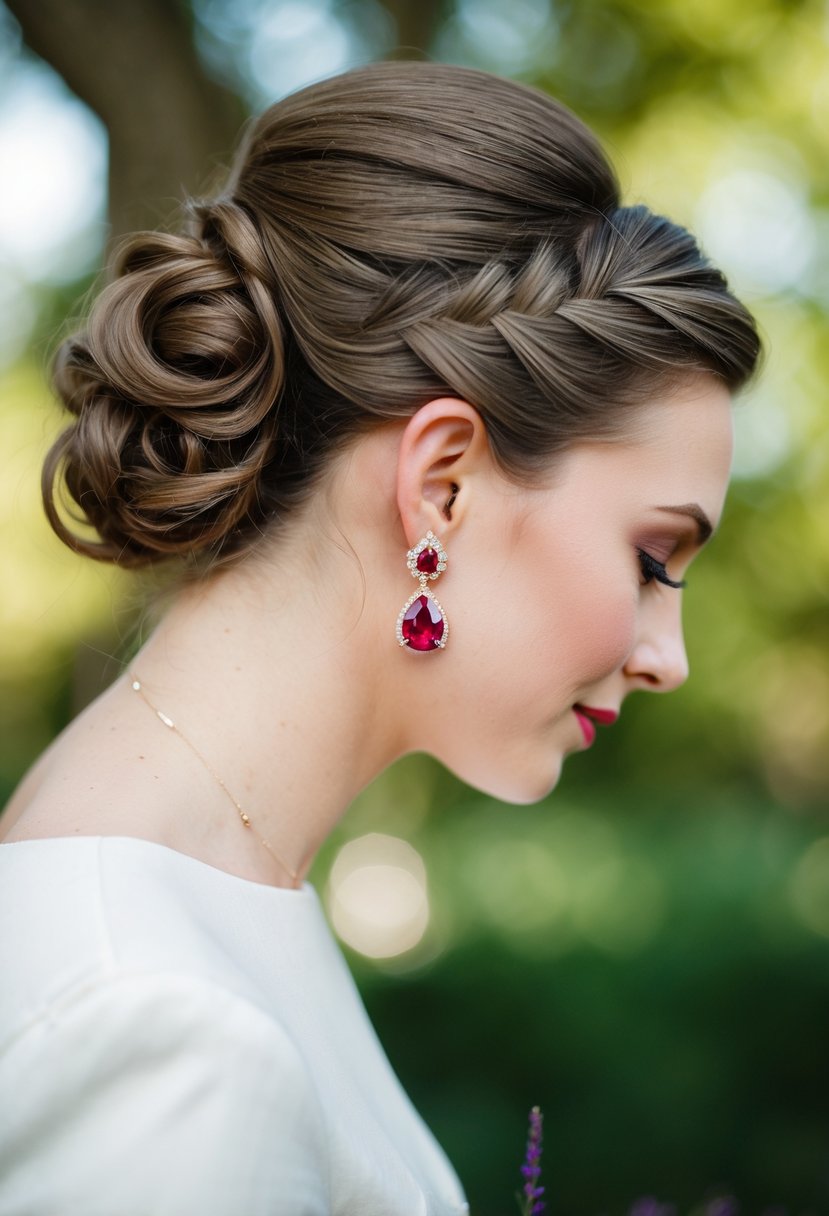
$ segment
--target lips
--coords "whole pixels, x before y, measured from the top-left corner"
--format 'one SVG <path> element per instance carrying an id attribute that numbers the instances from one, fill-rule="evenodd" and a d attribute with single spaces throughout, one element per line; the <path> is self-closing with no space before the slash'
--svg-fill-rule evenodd
<path id="1" fill-rule="evenodd" d="M 618 719 L 618 714 L 615 710 L 597 708 L 578 704 L 572 708 L 580 726 L 585 740 L 585 746 L 589 747 L 594 741 L 596 736 L 596 728 L 594 724 L 610 725 Z"/>
<path id="2" fill-rule="evenodd" d="M 602 725 L 612 725 L 618 718 L 618 712 L 610 709 L 602 709 L 578 704 L 575 708 L 582 714 Z"/>

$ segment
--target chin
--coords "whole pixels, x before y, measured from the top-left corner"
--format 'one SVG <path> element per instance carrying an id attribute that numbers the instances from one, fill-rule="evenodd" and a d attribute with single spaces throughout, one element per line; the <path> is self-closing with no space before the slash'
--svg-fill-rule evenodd
<path id="1" fill-rule="evenodd" d="M 545 799 L 555 788 L 560 780 L 564 756 L 560 755 L 552 757 L 552 762 L 545 768 L 533 771 L 526 765 L 516 764 L 508 770 L 504 768 L 482 772 L 480 766 L 477 771 L 471 770 L 452 769 L 455 775 L 473 788 L 490 797 L 511 805 L 532 805 Z"/>

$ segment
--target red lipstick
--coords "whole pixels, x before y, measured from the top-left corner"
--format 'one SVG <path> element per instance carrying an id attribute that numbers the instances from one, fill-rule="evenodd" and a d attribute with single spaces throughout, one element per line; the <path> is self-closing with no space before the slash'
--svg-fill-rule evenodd
<path id="1" fill-rule="evenodd" d="M 580 704 L 576 706 L 579 711 L 588 717 L 603 725 L 612 725 L 618 718 L 618 712 L 610 709 L 601 709 Z"/>
<path id="2" fill-rule="evenodd" d="M 586 706 L 580 704 L 573 707 L 573 711 L 583 732 L 586 748 L 594 742 L 596 735 L 596 728 L 593 722 L 605 725 L 610 725 L 618 719 L 618 712 L 608 709 L 603 709 Z"/>

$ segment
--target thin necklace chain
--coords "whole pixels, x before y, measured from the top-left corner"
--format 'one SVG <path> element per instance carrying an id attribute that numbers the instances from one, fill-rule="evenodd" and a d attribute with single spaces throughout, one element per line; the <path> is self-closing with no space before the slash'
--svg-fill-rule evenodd
<path id="1" fill-rule="evenodd" d="M 201 761 L 233 803 L 239 814 L 242 823 L 245 828 L 252 829 L 250 818 L 230 791 L 221 777 L 215 772 L 202 754 L 171 719 L 153 704 L 147 696 L 140 681 L 132 670 L 129 671 L 132 689 L 137 692 L 165 726 L 176 732 Z M 261 844 L 290 876 L 295 889 L 299 883 L 299 874 L 289 866 L 264 837 L 259 837 Z"/>

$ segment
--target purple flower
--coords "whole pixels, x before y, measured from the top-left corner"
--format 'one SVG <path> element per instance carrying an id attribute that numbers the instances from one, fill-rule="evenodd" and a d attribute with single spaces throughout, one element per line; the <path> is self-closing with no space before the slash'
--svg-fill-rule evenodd
<path id="1" fill-rule="evenodd" d="M 525 1181 L 523 1191 L 524 1199 L 517 1195 L 522 1216 L 540 1216 L 545 1210 L 545 1204 L 541 1198 L 545 1188 L 537 1184 L 541 1174 L 540 1160 L 542 1145 L 542 1133 L 543 1117 L 539 1107 L 535 1105 L 529 1113 L 529 1129 L 525 1161 L 521 1168 L 521 1174 Z"/>

